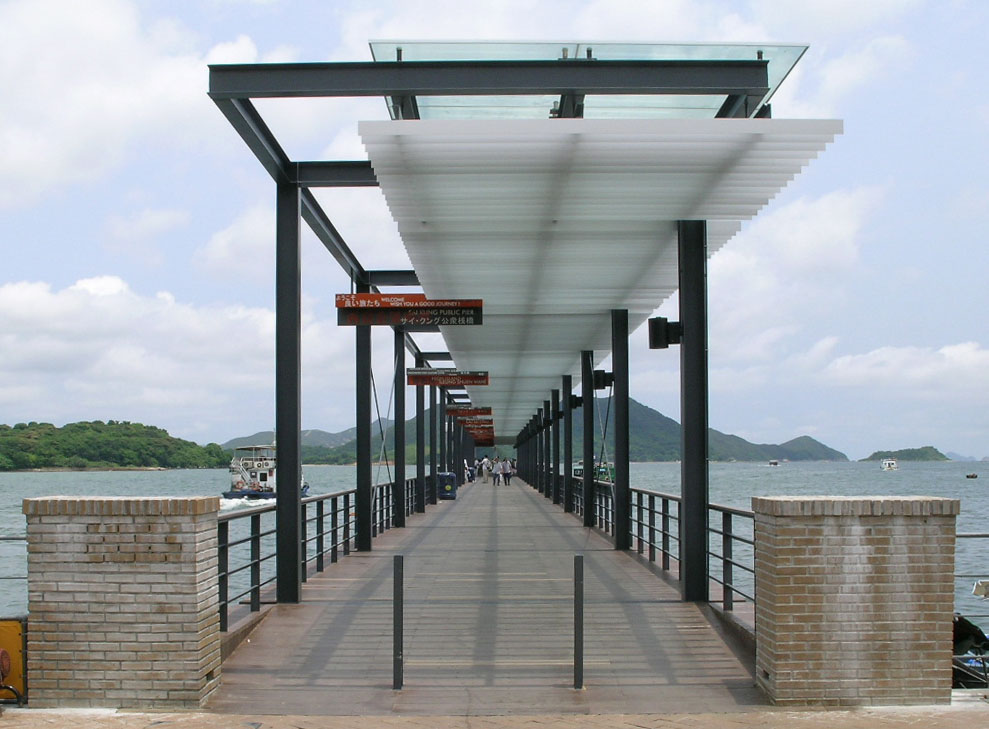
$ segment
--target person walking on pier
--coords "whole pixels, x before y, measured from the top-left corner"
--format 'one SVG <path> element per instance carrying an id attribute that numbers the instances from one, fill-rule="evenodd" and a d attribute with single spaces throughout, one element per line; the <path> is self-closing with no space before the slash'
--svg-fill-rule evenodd
<path id="1" fill-rule="evenodd" d="M 510 459 L 506 458 L 502 463 L 502 474 L 504 481 L 504 485 L 510 485 L 511 478 L 513 474 L 513 466 Z"/>
<path id="2" fill-rule="evenodd" d="M 490 473 L 491 473 L 492 464 L 487 455 L 486 454 L 481 462 L 481 467 L 483 475 L 483 483 L 488 483 Z"/>
<path id="3" fill-rule="evenodd" d="M 492 472 L 493 476 L 493 485 L 499 485 L 500 483 L 502 472 L 502 465 L 498 458 L 499 457 L 495 457 L 493 464 Z"/>

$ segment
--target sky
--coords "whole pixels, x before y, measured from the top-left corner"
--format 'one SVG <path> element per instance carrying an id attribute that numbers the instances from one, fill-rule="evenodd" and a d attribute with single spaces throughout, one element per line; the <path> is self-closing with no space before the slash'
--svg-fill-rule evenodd
<path id="1" fill-rule="evenodd" d="M 773 100 L 774 118 L 843 118 L 845 132 L 709 262 L 711 427 L 759 443 L 779 443 L 806 433 L 856 460 L 876 450 L 930 446 L 968 456 L 989 457 L 989 248 L 989 108 L 984 81 L 989 4 L 979 0 L 513 0 L 467 3 L 461 1 L 121 0 L 0 0 L 0 423 L 126 420 L 153 424 L 198 443 L 218 442 L 272 428 L 274 417 L 274 184 L 207 96 L 208 63 L 370 60 L 369 39 L 798 43 L 810 48 Z M 349 281 L 308 231 L 303 238 L 303 427 L 339 431 L 354 425 L 353 329 L 336 328 L 333 294 L 349 291 Z M 388 118 L 383 99 L 257 104 L 292 158 L 365 159 L 355 120 Z M 378 189 L 319 191 L 324 209 L 367 268 L 406 268 L 409 263 Z M 648 349 L 644 326 L 630 339 L 631 397 L 679 419 L 678 354 Z M 391 331 L 374 331 L 376 389 L 382 414 L 389 410 Z M 423 349 L 442 348 L 435 336 L 418 338 Z M 678 318 L 674 299 L 657 314 Z"/>

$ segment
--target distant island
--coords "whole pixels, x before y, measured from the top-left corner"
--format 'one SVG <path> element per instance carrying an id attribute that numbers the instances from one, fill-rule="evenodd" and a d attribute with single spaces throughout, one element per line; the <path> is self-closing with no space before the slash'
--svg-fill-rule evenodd
<path id="1" fill-rule="evenodd" d="M 846 455 L 823 444 L 808 436 L 801 436 L 781 444 L 754 444 L 739 437 L 709 429 L 709 453 L 711 461 L 731 461 L 766 462 L 770 460 L 787 461 L 849 461 Z M 676 461 L 681 459 L 680 426 L 676 421 L 630 398 L 629 407 L 630 433 L 630 459 L 635 462 L 660 461 Z M 356 461 L 356 431 L 352 428 L 338 434 L 319 430 L 306 430 L 301 433 L 302 461 L 308 464 L 350 464 Z M 390 460 L 394 455 L 392 446 L 394 438 L 391 420 L 372 424 L 372 452 L 377 455 L 381 450 L 381 431 L 385 433 L 386 457 Z M 232 439 L 221 446 L 228 450 L 245 445 L 271 444 L 274 435 L 273 431 L 264 431 L 248 436 Z M 614 458 L 614 407 L 609 409 L 605 399 L 600 399 L 594 404 L 598 413 L 610 412 L 606 453 Z M 413 417 L 406 422 L 406 461 L 411 464 L 415 459 L 415 422 Z M 574 458 L 579 459 L 583 435 L 582 420 L 578 412 L 574 420 Z M 601 454 L 601 437 L 598 431 L 595 441 L 595 454 Z M 498 453 L 503 456 L 512 453 L 511 448 L 501 448 Z M 479 454 L 491 449 L 478 449 Z"/>
<path id="2" fill-rule="evenodd" d="M 230 458 L 217 443 L 205 446 L 169 436 L 165 430 L 137 423 L 110 420 L 70 423 L 60 428 L 48 423 L 20 423 L 12 426 L 0 424 L 0 471 L 47 469 L 83 470 L 88 469 L 197 468 L 227 467 Z"/>
<path id="3" fill-rule="evenodd" d="M 898 450 L 894 451 L 877 451 L 860 461 L 878 461 L 891 458 L 900 461 L 946 461 L 951 460 L 946 456 L 931 445 L 919 448 Z"/>

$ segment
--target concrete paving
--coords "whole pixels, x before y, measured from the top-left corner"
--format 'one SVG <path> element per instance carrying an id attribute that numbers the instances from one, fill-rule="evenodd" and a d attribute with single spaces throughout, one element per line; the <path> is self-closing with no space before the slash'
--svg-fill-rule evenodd
<path id="1" fill-rule="evenodd" d="M 9 709 L 0 719 L 3 729 L 200 729 L 513 729 L 529 727 L 536 729 L 743 729 L 750 727 L 766 729 L 974 729 L 989 726 L 989 704 L 979 695 L 957 699 L 950 707 L 875 708 L 847 711 L 802 711 L 762 709 L 756 711 L 719 713 L 619 714 L 566 715 L 546 714 L 483 716 L 420 715 L 414 716 L 318 716 L 187 713 L 136 713 L 88 710 L 49 710 Z"/>

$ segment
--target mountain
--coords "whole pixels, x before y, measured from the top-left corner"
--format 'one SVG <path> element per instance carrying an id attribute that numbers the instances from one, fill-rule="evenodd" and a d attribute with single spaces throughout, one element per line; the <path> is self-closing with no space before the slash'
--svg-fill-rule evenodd
<path id="1" fill-rule="evenodd" d="M 808 461 L 812 460 L 848 461 L 845 455 L 807 436 L 801 436 L 781 444 L 753 444 L 739 437 L 710 429 L 709 434 L 709 454 L 712 461 L 764 461 L 773 460 Z M 630 398 L 629 407 L 631 461 L 675 461 L 680 459 L 680 425 L 674 420 Z M 356 459 L 355 428 L 332 435 L 321 431 L 305 431 L 305 433 L 320 433 L 327 437 L 321 443 L 303 436 L 303 461 L 307 463 L 353 463 Z M 609 423 L 607 457 L 613 460 L 614 448 L 614 410 L 609 408 L 606 398 L 595 399 L 596 427 L 600 428 L 600 420 L 607 411 Z M 583 434 L 581 410 L 574 411 L 574 460 L 580 459 Z M 415 417 L 406 422 L 406 459 L 410 464 L 415 458 Z M 381 440 L 377 422 L 372 429 L 372 452 L 376 461 L 381 450 Z M 385 436 L 387 458 L 392 456 L 393 431 L 388 420 Z M 601 454 L 601 439 L 599 431 L 595 439 L 595 455 Z M 269 443 L 271 432 L 244 439 L 236 439 L 225 444 L 224 449 L 238 441 L 267 435 Z M 500 455 L 508 455 L 510 450 L 503 448 Z M 489 449 L 478 449 L 479 454 Z"/>
<path id="2" fill-rule="evenodd" d="M 774 460 L 807 461 L 815 460 L 832 461 L 847 461 L 845 454 L 830 448 L 808 436 L 801 436 L 781 444 L 753 444 L 739 437 L 709 429 L 709 458 L 713 461 L 763 461 Z M 629 448 L 631 461 L 672 461 L 681 459 L 681 438 L 680 425 L 674 420 L 630 398 L 629 405 Z M 597 398 L 595 402 L 596 427 L 600 429 L 600 420 L 608 413 L 608 451 L 609 459 L 614 453 L 614 409 L 609 407 L 606 398 Z M 576 410 L 574 421 L 575 460 L 579 456 L 583 436 L 582 416 Z M 601 455 L 601 439 L 599 431 L 595 438 L 595 456 Z"/>
<path id="3" fill-rule="evenodd" d="M 957 453 L 949 451 L 945 454 L 947 458 L 953 461 L 972 462 L 979 461 L 976 457 L 971 456 L 967 456 L 961 455 Z"/>
<path id="4" fill-rule="evenodd" d="M 861 461 L 879 461 L 886 458 L 894 458 L 901 461 L 946 461 L 950 459 L 931 445 L 919 448 L 907 449 L 893 451 L 877 451 Z"/>
<path id="5" fill-rule="evenodd" d="M 312 446 L 328 448 L 333 448 L 345 444 L 356 439 L 356 427 L 337 433 L 332 433 L 317 429 L 303 430 L 300 434 L 300 441 L 302 446 Z M 224 450 L 230 451 L 236 448 L 252 445 L 269 445 L 274 442 L 274 431 L 262 431 L 252 435 L 232 439 L 221 446 Z M 372 424 L 372 433 L 378 433 L 378 420 Z M 385 426 L 390 429 L 392 421 L 387 419 L 381 419 Z"/>

